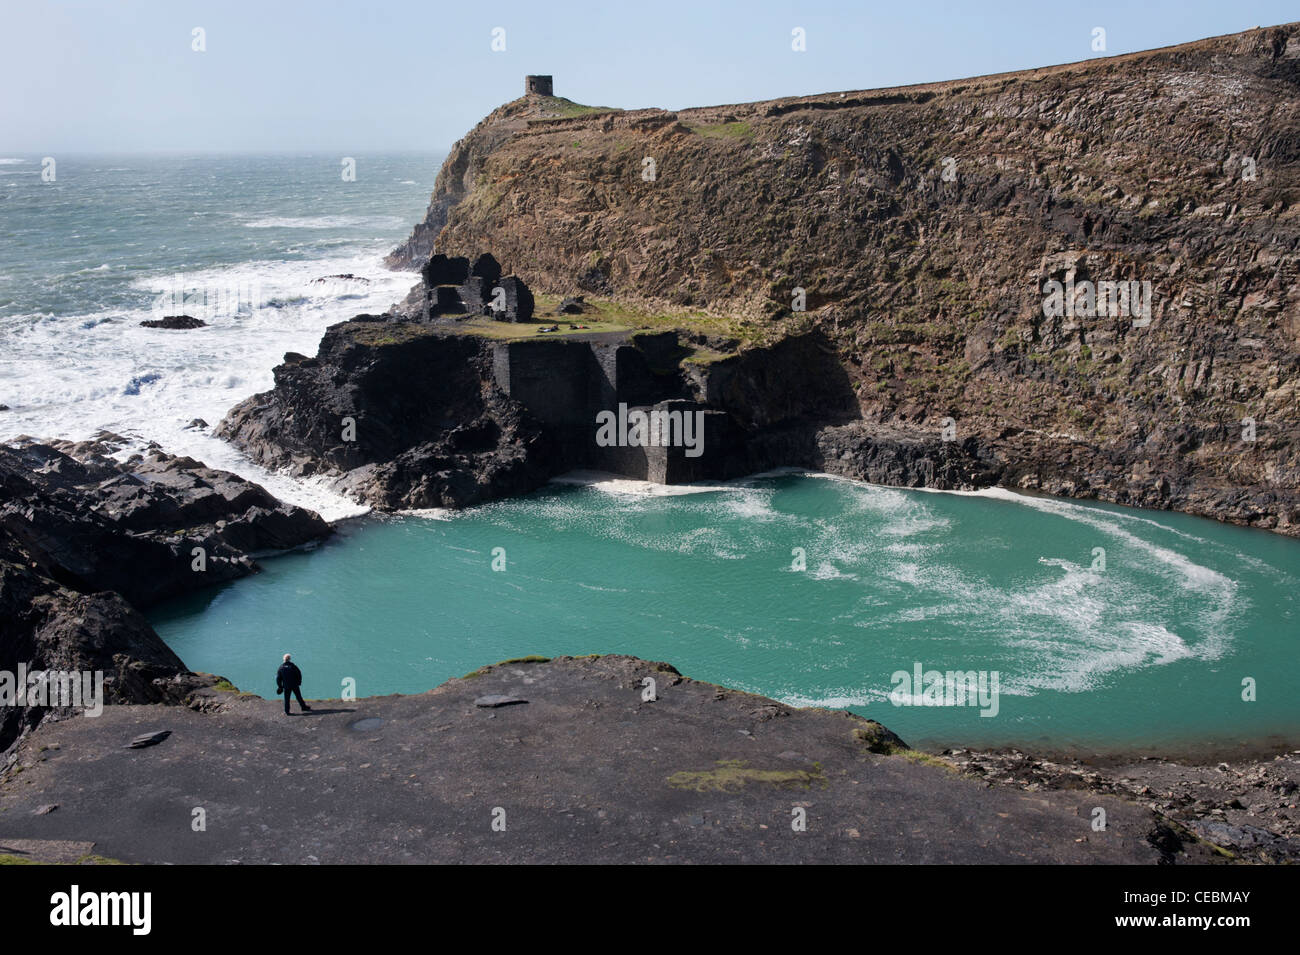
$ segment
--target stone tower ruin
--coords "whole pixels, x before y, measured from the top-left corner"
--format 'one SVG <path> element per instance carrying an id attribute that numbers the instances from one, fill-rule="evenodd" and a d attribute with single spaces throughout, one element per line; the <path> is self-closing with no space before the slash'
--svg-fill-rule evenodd
<path id="1" fill-rule="evenodd" d="M 550 75 L 527 75 L 525 79 L 525 95 L 532 94 L 547 96 L 553 96 L 553 77 Z"/>

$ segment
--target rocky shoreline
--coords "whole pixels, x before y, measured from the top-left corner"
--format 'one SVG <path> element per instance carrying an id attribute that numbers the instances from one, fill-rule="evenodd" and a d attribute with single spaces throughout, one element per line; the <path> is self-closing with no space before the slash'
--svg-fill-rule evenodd
<path id="1" fill-rule="evenodd" d="M 104 671 L 105 700 L 115 704 L 177 703 L 216 679 L 191 673 L 139 612 L 166 599 L 256 572 L 255 555 L 284 551 L 320 541 L 331 529 L 317 514 L 280 502 L 261 487 L 231 473 L 211 469 L 192 459 L 175 457 L 154 446 L 121 460 L 113 456 L 127 445 L 123 439 L 108 434 L 80 443 L 21 441 L 0 448 L 0 670 L 12 674 L 19 670 Z M 55 709 L 24 704 L 0 707 L 0 755 L 5 753 Z"/>
<path id="2" fill-rule="evenodd" d="M 941 757 L 961 772 L 985 780 L 988 784 L 1014 786 L 1029 792 L 1070 790 L 1118 796 L 1144 807 L 1230 854 L 1234 861 L 1293 864 L 1300 860 L 1300 749 L 1266 757 L 1203 761 L 1194 759 L 1178 760 L 1155 756 L 1066 757 L 1055 761 L 1014 750 L 981 751 L 957 749 L 942 751 Z"/>

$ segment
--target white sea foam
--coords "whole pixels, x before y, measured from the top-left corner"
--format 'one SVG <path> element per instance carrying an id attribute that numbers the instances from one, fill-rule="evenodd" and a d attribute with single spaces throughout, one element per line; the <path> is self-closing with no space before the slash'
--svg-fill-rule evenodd
<path id="1" fill-rule="evenodd" d="M 289 350 L 314 355 L 324 328 L 361 312 L 381 312 L 403 297 L 414 280 L 410 273 L 385 270 L 378 247 L 359 253 L 309 261 L 262 261 L 186 273 L 181 277 L 143 277 L 132 284 L 143 292 L 160 293 L 178 283 L 186 289 L 256 287 L 265 303 L 294 303 L 203 315 L 209 327 L 183 331 L 142 328 L 139 321 L 155 317 L 155 295 L 146 306 L 132 310 L 108 309 L 79 316 L 26 315 L 5 319 L 1 330 L 6 346 L 0 357 L 0 400 L 12 409 L 0 414 L 0 441 L 27 434 L 43 438 L 86 439 L 101 429 L 159 443 L 169 452 L 189 455 L 262 483 L 279 497 L 317 509 L 330 520 L 351 516 L 366 510 L 327 488 L 324 481 L 302 481 L 270 474 L 204 431 L 186 428 L 195 417 L 215 426 L 232 406 L 244 398 L 273 387 L 272 370 Z M 318 277 L 348 272 L 371 280 L 367 283 L 345 281 L 313 282 Z"/>
<path id="2" fill-rule="evenodd" d="M 303 229 L 320 230 L 361 227 L 365 228 L 388 229 L 401 226 L 403 222 L 399 217 L 382 215 L 357 216 L 339 215 L 325 215 L 327 216 L 289 217 L 268 217 L 256 219 L 244 224 L 246 228 L 261 229 Z"/>
<path id="3" fill-rule="evenodd" d="M 865 707 L 873 703 L 879 703 L 888 701 L 888 692 L 870 688 L 861 689 L 840 687 L 812 696 L 795 693 L 766 694 L 789 706 L 804 708 L 811 707 L 829 709 L 843 709 L 853 707 Z"/>
<path id="4" fill-rule="evenodd" d="M 845 573 L 829 561 L 822 561 L 809 571 L 810 576 L 816 580 L 850 580 L 857 579 L 858 574 Z"/>
<path id="5" fill-rule="evenodd" d="M 1017 672 L 1004 673 L 1003 692 L 1014 696 L 1052 690 L 1075 692 L 1091 689 L 1120 672 L 1190 659 L 1213 661 L 1227 653 L 1245 603 L 1234 580 L 1183 552 L 1181 543 L 1165 547 L 1158 535 L 1166 533 L 1190 544 L 1203 544 L 1203 539 L 1138 513 L 1116 512 L 1054 498 L 1035 497 L 997 488 L 973 492 L 949 492 L 1009 501 L 1095 530 L 1108 555 L 1105 572 L 1048 552 L 1037 560 L 1048 574 L 1024 579 L 986 578 L 960 550 L 950 554 L 949 520 L 930 511 L 911 491 L 881 487 L 828 475 L 858 489 L 839 522 L 810 522 L 809 555 L 832 553 L 835 568 L 858 573 L 872 591 L 899 589 L 890 601 L 864 600 L 857 628 L 870 631 L 881 624 L 960 624 L 977 643 L 1005 646 Z M 985 547 L 1007 546 L 995 539 L 983 542 Z"/>
<path id="6" fill-rule="evenodd" d="M 732 490 L 728 485 L 698 484 L 666 485 L 623 477 L 610 473 L 591 470 L 576 470 L 553 478 L 550 483 L 591 487 L 606 493 L 645 497 L 666 497 Z"/>
<path id="7" fill-rule="evenodd" d="M 421 508 L 417 509 L 401 509 L 394 512 L 399 516 L 441 521 L 448 521 L 453 519 L 457 513 L 455 510 L 446 508 Z"/>

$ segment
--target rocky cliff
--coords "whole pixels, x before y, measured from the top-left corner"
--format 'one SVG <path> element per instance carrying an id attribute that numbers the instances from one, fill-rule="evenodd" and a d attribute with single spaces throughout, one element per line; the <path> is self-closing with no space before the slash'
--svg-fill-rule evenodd
<path id="1" fill-rule="evenodd" d="M 492 339 L 451 319 L 419 322 L 395 313 L 384 316 L 361 316 L 328 329 L 314 358 L 291 354 L 274 370 L 275 388 L 239 403 L 220 425 L 220 433 L 262 464 L 300 474 L 334 476 L 336 488 L 380 509 L 462 507 L 526 492 L 569 470 L 595 469 L 663 483 L 736 477 L 782 465 L 823 466 L 815 435 L 824 422 L 849 420 L 856 411 L 849 381 L 822 335 L 811 332 L 706 362 L 691 362 L 699 351 L 675 332 L 604 332 L 586 336 Z M 621 408 L 700 416 L 698 455 L 685 445 L 603 445 L 596 416 Z"/>
<path id="2" fill-rule="evenodd" d="M 109 435 L 92 442 L 0 445 L 0 672 L 15 680 L 20 670 L 103 671 L 105 703 L 177 702 L 215 679 L 191 673 L 138 612 L 162 600 L 255 571 L 253 554 L 297 547 L 328 535 L 328 525 L 312 512 L 281 503 L 255 483 L 155 449 L 120 461 L 110 456 L 122 446 Z M 50 712 L 64 712 L 66 707 L 35 705 L 29 697 L 0 707 L 0 756 Z"/>
<path id="3" fill-rule="evenodd" d="M 665 309 L 682 305 L 727 318 L 760 344 L 813 328 L 832 345 L 851 387 L 859 421 L 803 436 L 829 468 L 867 479 L 945 487 L 998 483 L 1157 508 L 1174 508 L 1294 534 L 1300 531 L 1299 300 L 1300 27 L 1292 24 L 1137 54 L 967 80 L 678 111 L 592 109 L 534 94 L 496 110 L 452 150 L 439 176 L 427 218 L 391 261 L 417 264 L 431 250 L 469 256 L 485 249 L 544 293 L 584 292 Z"/>
<path id="4" fill-rule="evenodd" d="M 521 406 L 493 384 L 493 343 L 475 336 L 440 333 L 436 326 L 362 316 L 327 329 L 315 358 L 291 354 L 274 371 L 275 389 L 237 404 L 222 424 L 220 432 L 261 464 L 303 475 L 338 475 L 340 489 L 373 506 L 385 509 L 471 506 L 487 499 L 530 491 L 552 475 L 543 464 L 553 451 L 541 427 Z"/>

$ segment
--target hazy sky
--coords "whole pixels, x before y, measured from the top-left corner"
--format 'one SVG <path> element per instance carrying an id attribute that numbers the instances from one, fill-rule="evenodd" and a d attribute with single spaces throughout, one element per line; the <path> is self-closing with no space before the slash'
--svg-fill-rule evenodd
<path id="1" fill-rule="evenodd" d="M 557 95 L 596 105 L 685 107 L 948 79 L 1092 58 L 1092 28 L 1104 27 L 1109 55 L 1285 22 L 1300 16 L 1295 0 L 1172 0 L 1072 3 L 1061 0 L 1034 2 L 812 2 L 631 0 L 494 2 L 231 0 L 101 0 L 97 2 L 0 1 L 0 156 L 85 151 L 223 151 L 332 150 L 349 154 L 398 149 L 445 149 L 497 105 L 521 95 L 525 73 L 553 73 Z M 792 29 L 805 30 L 807 51 L 792 51 Z M 505 52 L 491 49 L 495 27 L 505 29 Z M 206 52 L 193 51 L 193 28 L 203 28 Z"/>

